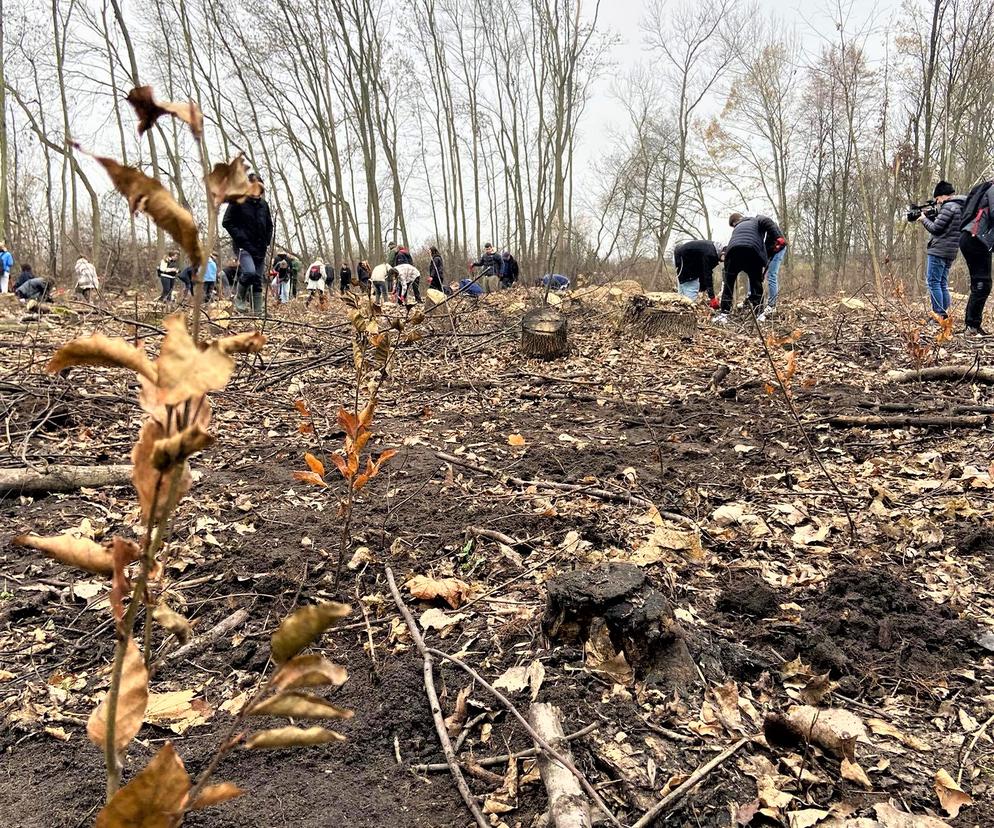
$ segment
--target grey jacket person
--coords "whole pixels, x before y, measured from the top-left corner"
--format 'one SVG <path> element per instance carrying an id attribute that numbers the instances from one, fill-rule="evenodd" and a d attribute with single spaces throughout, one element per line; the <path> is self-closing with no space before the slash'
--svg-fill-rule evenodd
<path id="1" fill-rule="evenodd" d="M 965 196 L 953 196 L 943 203 L 934 221 L 924 218 L 922 224 L 931 236 L 927 246 L 927 254 L 951 261 L 955 260 L 959 252 L 959 243 L 961 232 L 962 214 L 963 206 L 966 200 Z"/>

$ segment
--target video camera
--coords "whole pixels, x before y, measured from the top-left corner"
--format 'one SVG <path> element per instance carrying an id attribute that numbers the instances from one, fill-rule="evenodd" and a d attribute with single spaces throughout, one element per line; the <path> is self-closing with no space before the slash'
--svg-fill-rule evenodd
<path id="1" fill-rule="evenodd" d="M 937 202 L 933 199 L 921 204 L 911 204 L 906 217 L 908 222 L 917 222 L 923 213 L 929 220 L 934 220 L 938 213 Z"/>

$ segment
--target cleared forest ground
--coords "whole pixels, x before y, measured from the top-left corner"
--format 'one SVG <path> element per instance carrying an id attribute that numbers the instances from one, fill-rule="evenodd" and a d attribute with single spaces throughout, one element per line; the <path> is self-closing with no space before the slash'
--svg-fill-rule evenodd
<path id="1" fill-rule="evenodd" d="M 303 308 L 301 298 L 265 323 L 268 344 L 260 359 L 243 355 L 229 388 L 213 396 L 217 444 L 192 463 L 199 477 L 175 519 L 172 594 L 200 635 L 243 608 L 248 618 L 197 655 L 167 663 L 153 681 L 154 692 L 193 691 L 142 728 L 128 767 L 139 768 L 171 737 L 192 771 L 209 756 L 269 657 L 268 635 L 298 602 L 339 597 L 354 605 L 351 618 L 321 641 L 351 677 L 333 698 L 357 714 L 341 726 L 348 742 L 285 753 L 232 753 L 221 770 L 249 795 L 186 820 L 190 826 L 457 826 L 472 822 L 447 773 L 418 767 L 443 762 L 422 681 L 421 661 L 384 581 L 384 565 L 391 566 L 430 646 L 464 659 L 526 712 L 532 698 L 559 706 L 567 734 L 597 726 L 570 744 L 578 766 L 627 826 L 685 778 L 742 737 L 750 739 L 660 817 L 659 825 L 939 826 L 991 825 L 994 587 L 993 387 L 973 380 L 894 382 L 885 372 L 912 367 L 908 314 L 868 302 L 807 302 L 787 307 L 771 326 L 770 357 L 750 320 L 715 330 L 702 317 L 694 340 L 639 339 L 617 325 L 618 308 L 609 301 L 565 301 L 572 355 L 552 363 L 524 360 L 516 349 L 521 312 L 538 297 L 514 290 L 428 316 L 423 340 L 406 347 L 376 409 L 373 446 L 400 450 L 358 504 L 343 591 L 332 589 L 340 523 L 333 495 L 292 479 L 308 451 L 323 459 L 341 443 L 334 415 L 353 389 L 348 321 L 337 298 L 326 312 Z M 81 525 L 96 536 L 133 532 L 138 512 L 130 486 L 0 502 L 0 745 L 0 823 L 18 828 L 72 828 L 90 823 L 104 796 L 103 756 L 86 738 L 85 720 L 104 689 L 113 646 L 104 584 L 7 542 L 21 531 L 54 534 Z M 133 338 L 136 300 L 125 296 L 108 312 L 57 312 L 24 326 L 14 305 L 2 306 L 0 365 L 5 466 L 126 463 L 140 420 L 133 379 L 116 369 L 74 368 L 66 378 L 42 371 L 57 344 L 94 330 Z M 578 646 L 549 641 L 543 629 L 548 582 L 557 575 L 610 563 L 635 563 L 668 603 L 697 670 L 677 687 L 665 674 L 634 675 L 604 636 Z M 547 810 L 546 793 L 528 758 L 478 767 L 479 760 L 532 747 L 530 738 L 486 689 L 476 684 L 469 694 L 460 746 L 471 786 L 498 824 L 529 826 Z M 779 715 L 800 703 L 859 718 L 852 763 L 778 730 Z M 917 357 L 944 365 L 987 365 L 994 345 L 956 338 L 933 348 L 934 333 L 921 332 Z M 457 606 L 416 600 L 402 584 L 417 575 L 459 578 L 470 587 Z M 435 666 L 445 716 L 452 714 L 469 676 L 450 664 Z M 934 789 L 943 769 L 975 800 L 952 818 Z M 162 316 L 139 302 L 140 335 L 154 348 Z M 210 335 L 252 327 L 218 306 Z M 799 430 L 774 373 L 779 368 L 805 430 Z M 300 399 L 314 415 L 314 433 L 301 433 Z M 844 417 L 900 418 L 855 424 Z"/>

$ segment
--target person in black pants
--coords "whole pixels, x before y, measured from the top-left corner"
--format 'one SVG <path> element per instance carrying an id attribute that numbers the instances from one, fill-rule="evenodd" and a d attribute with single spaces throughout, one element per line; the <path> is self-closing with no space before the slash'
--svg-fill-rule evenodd
<path id="1" fill-rule="evenodd" d="M 696 301 L 699 292 L 704 292 L 710 301 L 714 299 L 713 271 L 720 261 L 720 252 L 714 242 L 709 240 L 689 240 L 677 245 L 674 249 L 674 262 L 677 273 L 679 294 Z"/>
<path id="2" fill-rule="evenodd" d="M 727 324 L 733 301 L 735 285 L 739 273 L 745 272 L 749 280 L 749 290 L 748 302 L 757 310 L 763 302 L 764 273 L 769 262 L 767 251 L 780 242 L 785 243 L 782 232 L 774 220 L 766 216 L 746 217 L 737 212 L 730 216 L 729 223 L 733 230 L 731 238 L 725 250 L 724 281 L 720 305 L 720 312 L 714 319 L 715 324 Z"/>
<path id="3" fill-rule="evenodd" d="M 982 325 L 984 308 L 992 287 L 992 254 L 985 244 L 968 231 L 964 231 L 961 236 L 959 246 L 968 267 L 970 280 L 970 292 L 965 314 L 966 335 L 971 336 L 988 336 Z"/>
<path id="4" fill-rule="evenodd" d="M 263 181 L 257 173 L 251 173 L 247 179 L 255 185 L 255 193 L 242 201 L 229 204 L 221 224 L 231 238 L 234 255 L 238 260 L 238 283 L 233 303 L 238 311 L 252 313 L 257 316 L 263 316 L 265 306 L 263 281 L 264 265 L 269 246 L 273 238 L 274 226 L 270 209 L 264 197 Z"/>
<path id="5" fill-rule="evenodd" d="M 339 273 L 339 285 L 341 294 L 345 294 L 350 289 L 352 280 L 352 270 L 350 265 L 348 262 L 344 262 L 341 267 Z"/>

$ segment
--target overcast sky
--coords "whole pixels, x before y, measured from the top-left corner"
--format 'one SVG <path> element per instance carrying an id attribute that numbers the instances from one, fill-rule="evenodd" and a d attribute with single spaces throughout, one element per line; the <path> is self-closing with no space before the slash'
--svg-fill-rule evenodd
<path id="1" fill-rule="evenodd" d="M 597 140 L 592 133 L 607 131 L 617 133 L 625 128 L 625 113 L 611 88 L 633 68 L 640 63 L 652 69 L 653 55 L 643 44 L 642 21 L 648 4 L 639 0 L 601 0 L 599 26 L 614 32 L 620 41 L 610 51 L 611 66 L 593 87 L 583 120 L 577 162 L 577 171 L 588 170 L 606 148 L 605 142 Z M 758 12 L 786 27 L 795 30 L 806 52 L 816 53 L 823 43 L 834 41 L 837 35 L 835 22 L 840 16 L 838 0 L 755 0 Z M 884 60 L 887 30 L 901 11 L 902 0 L 877 0 L 871 3 L 843 0 L 841 14 L 849 20 L 848 28 L 851 33 L 862 32 L 870 26 L 866 52 L 872 63 Z M 730 206 L 717 198 L 710 208 L 717 242 L 726 240 L 729 232 L 718 216 Z M 693 6 L 672 0 L 666 5 L 674 14 L 692 12 Z M 771 206 L 757 201 L 747 206 L 753 211 L 771 210 Z M 932 6 L 929 0 L 908 0 L 926 11 Z M 590 11 L 594 0 L 581 0 Z"/>

